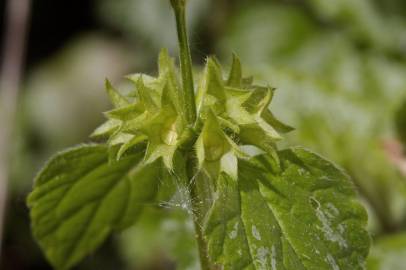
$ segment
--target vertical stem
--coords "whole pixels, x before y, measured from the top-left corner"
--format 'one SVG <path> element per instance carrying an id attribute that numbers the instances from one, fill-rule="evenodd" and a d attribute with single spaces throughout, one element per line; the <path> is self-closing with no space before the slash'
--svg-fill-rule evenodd
<path id="1" fill-rule="evenodd" d="M 0 119 L 2 127 L 0 129 L 0 255 L 1 253 L 1 247 L 7 200 L 9 173 L 8 171 L 11 148 L 11 140 L 14 127 L 15 115 L 22 71 L 25 48 L 27 30 L 30 11 L 30 0 L 8 0 L 6 4 L 6 26 L 4 40 L 4 45 L 2 53 L 2 61 L 0 69 Z"/>
<path id="2" fill-rule="evenodd" d="M 186 121 L 190 127 L 194 125 L 196 121 L 196 109 L 193 78 L 192 69 L 192 62 L 189 44 L 187 35 L 185 9 L 187 0 L 170 0 L 175 14 L 176 20 L 179 47 L 181 72 L 182 76 L 183 106 Z M 209 270 L 213 269 L 209 260 L 207 250 L 207 244 L 203 235 L 202 226 L 204 215 L 204 209 L 202 209 L 201 202 L 202 197 L 201 190 L 197 182 L 193 180 L 195 173 L 195 162 L 193 157 L 193 153 L 185 153 L 188 157 L 188 176 L 191 188 L 190 195 L 192 203 L 193 213 L 193 218 L 200 260 L 201 268 L 203 270 Z"/>
<path id="3" fill-rule="evenodd" d="M 194 224 L 195 230 L 195 237 L 197 242 L 200 262 L 201 268 L 203 270 L 209 270 L 213 269 L 209 260 L 206 240 L 204 238 L 202 228 L 203 221 L 204 217 L 202 216 L 200 202 L 200 197 L 198 194 L 198 189 L 196 185 L 192 185 L 191 189 L 191 193 L 190 195 L 192 199 L 193 217 Z"/>
<path id="4" fill-rule="evenodd" d="M 190 190 L 191 204 L 193 216 L 193 220 L 195 229 L 195 237 L 197 242 L 200 261 L 201 269 L 204 270 L 211 270 L 216 268 L 210 263 L 207 247 L 207 243 L 203 235 L 202 225 L 204 222 L 204 218 L 207 211 L 205 207 L 205 203 L 208 199 L 207 192 L 208 187 L 207 183 L 203 181 L 197 177 L 195 168 L 196 168 L 195 160 L 193 158 L 189 158 L 187 165 L 188 172 L 188 176 L 190 184 L 191 189 Z M 190 153 L 189 157 L 193 155 Z"/>
<path id="5" fill-rule="evenodd" d="M 190 49 L 188 41 L 186 26 L 186 15 L 185 17 L 186 0 L 170 0 L 175 14 L 176 20 L 177 29 L 179 46 L 180 60 L 180 65 L 182 77 L 183 104 L 184 108 L 185 117 L 187 122 L 189 126 L 193 125 L 196 119 L 196 110 L 194 90 L 193 76 L 192 69 L 192 63 Z"/>

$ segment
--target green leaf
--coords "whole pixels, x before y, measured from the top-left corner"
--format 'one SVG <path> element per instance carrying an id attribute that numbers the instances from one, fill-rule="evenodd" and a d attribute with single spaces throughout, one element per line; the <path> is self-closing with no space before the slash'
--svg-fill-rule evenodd
<path id="1" fill-rule="evenodd" d="M 33 192 L 29 195 L 28 202 L 32 224 L 33 234 L 49 260 L 56 269 L 68 269 L 74 266 L 87 255 L 94 251 L 106 238 L 113 231 L 125 228 L 133 224 L 144 206 L 152 202 L 157 195 L 159 179 L 165 176 L 159 162 L 147 165 L 141 162 L 143 155 L 142 150 L 135 154 L 123 156 L 118 162 L 108 162 L 107 147 L 99 145 L 83 145 L 57 154 L 42 170 L 36 178 Z"/>
<path id="2" fill-rule="evenodd" d="M 313 270 L 364 269 L 365 259 L 368 253 L 370 242 L 369 236 L 365 229 L 367 215 L 362 206 L 357 202 L 353 184 L 343 172 L 324 159 L 304 149 L 296 148 L 279 152 L 281 167 L 278 167 L 273 159 L 266 155 L 255 157 L 251 161 L 239 160 L 238 181 L 223 173 L 218 180 L 218 197 L 208 215 L 204 228 L 208 243 L 209 255 L 216 263 L 223 265 L 225 269 L 253 269 L 292 270 L 308 269 Z"/>
<path id="3" fill-rule="evenodd" d="M 370 256 L 368 257 L 367 268 L 369 270 L 396 270 L 403 269 L 406 264 L 406 233 L 398 234 L 387 236 L 377 240 L 372 247 Z"/>

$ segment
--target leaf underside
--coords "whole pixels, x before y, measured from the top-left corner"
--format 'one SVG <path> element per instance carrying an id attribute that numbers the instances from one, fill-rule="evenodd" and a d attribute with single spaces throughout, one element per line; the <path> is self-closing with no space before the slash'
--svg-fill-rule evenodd
<path id="1" fill-rule="evenodd" d="M 281 166 L 279 170 L 268 156 L 258 156 L 249 161 L 239 160 L 238 181 L 223 173 L 218 180 L 218 196 L 209 214 L 204 227 L 208 243 L 210 257 L 225 269 L 247 269 L 296 270 L 304 269 L 313 270 L 332 269 L 330 270 L 364 269 L 364 263 L 369 249 L 370 241 L 368 233 L 364 229 L 367 219 L 365 211 L 357 201 L 353 185 L 346 175 L 329 162 L 312 153 L 299 148 L 279 152 Z"/>
<path id="2" fill-rule="evenodd" d="M 162 176 L 161 164 L 157 162 L 147 165 L 142 164 L 143 153 L 125 156 L 120 161 L 109 163 L 107 147 L 98 145 L 83 145 L 66 151 L 55 156 L 43 169 L 36 178 L 34 190 L 28 198 L 28 204 L 31 209 L 30 213 L 33 233 L 50 262 L 57 269 L 69 269 L 98 247 L 111 232 L 132 225 L 144 206 L 154 200 L 158 191 L 158 180 Z"/>

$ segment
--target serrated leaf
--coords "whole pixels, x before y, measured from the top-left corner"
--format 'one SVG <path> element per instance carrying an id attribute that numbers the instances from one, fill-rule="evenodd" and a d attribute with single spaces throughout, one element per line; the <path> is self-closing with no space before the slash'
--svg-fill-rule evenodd
<path id="1" fill-rule="evenodd" d="M 157 194 L 162 165 L 158 162 L 148 165 L 139 162 L 143 159 L 143 152 L 122 157 L 120 161 L 108 163 L 107 147 L 98 145 L 83 145 L 58 154 L 43 168 L 36 178 L 34 189 L 28 198 L 33 234 L 49 260 L 56 269 L 69 269 L 96 249 L 111 232 L 132 225 L 143 207 L 153 201 Z"/>
<path id="2" fill-rule="evenodd" d="M 297 148 L 280 152 L 281 168 L 265 154 L 250 161 L 239 160 L 238 180 L 235 180 L 223 173 L 218 180 L 218 197 L 209 213 L 204 227 L 208 245 L 210 257 L 225 269 L 318 270 L 363 269 L 370 243 L 369 235 L 364 228 L 367 220 L 366 212 L 357 201 L 353 185 L 345 174 L 328 161 L 304 149 Z"/>

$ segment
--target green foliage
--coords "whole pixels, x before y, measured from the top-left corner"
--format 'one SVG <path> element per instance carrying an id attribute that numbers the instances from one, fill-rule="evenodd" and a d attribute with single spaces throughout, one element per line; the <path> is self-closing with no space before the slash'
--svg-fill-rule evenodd
<path id="1" fill-rule="evenodd" d="M 363 269 L 369 246 L 369 236 L 365 229 L 367 214 L 355 198 L 354 186 L 345 174 L 330 162 L 308 151 L 296 148 L 279 152 L 276 145 L 282 138 L 281 134 L 291 131 L 291 127 L 277 120 L 269 108 L 275 93 L 274 87 L 255 85 L 252 79 L 243 77 L 240 60 L 235 56 L 228 76 L 224 76 L 221 66 L 214 57 L 208 58 L 198 87 L 196 100 L 189 101 L 187 97 L 193 97 L 191 69 L 188 65 L 188 48 L 185 36 L 180 35 L 182 85 L 173 60 L 165 50 L 160 53 L 157 77 L 140 74 L 128 76 L 135 88 L 123 95 L 106 80 L 106 89 L 114 108 L 105 113 L 107 121 L 93 132 L 92 138 L 105 139 L 105 144 L 80 146 L 56 155 L 36 177 L 34 189 L 28 199 L 34 235 L 53 266 L 58 269 L 69 269 L 97 248 L 111 233 L 132 226 L 146 205 L 159 205 L 161 201 L 171 198 L 176 188 L 186 190 L 187 202 L 184 206 L 192 215 L 196 230 L 202 269 L 213 269 L 218 266 L 227 269 Z M 255 146 L 263 154 L 252 157 L 242 146 Z M 178 17 L 183 10 L 183 5 L 175 11 L 180 28 L 184 30 L 184 22 Z M 196 107 L 197 120 L 188 113 Z M 177 4 L 184 5 L 184 1 L 178 0 Z"/>
<path id="2" fill-rule="evenodd" d="M 205 228 L 209 241 L 209 251 L 211 256 L 226 269 L 364 269 L 364 261 L 368 253 L 369 245 L 369 235 L 364 229 L 367 219 L 366 213 L 356 199 L 352 183 L 342 171 L 324 159 L 302 148 L 280 151 L 281 166 L 279 167 L 266 155 L 258 156 L 249 161 L 240 161 L 238 182 L 224 174 L 218 180 L 218 196 L 210 212 Z"/>
<path id="3" fill-rule="evenodd" d="M 313 14 L 309 14 L 299 6 L 267 3 L 241 9 L 230 22 L 229 34 L 222 39 L 225 47 L 234 46 L 236 51 L 258 79 L 267 80 L 273 86 L 278 88 L 276 97 L 273 103 L 273 111 L 297 128 L 295 132 L 287 135 L 283 145 L 300 144 L 312 149 L 338 163 L 349 173 L 359 189 L 360 195 L 370 210 L 369 228 L 374 233 L 385 233 L 404 227 L 406 216 L 406 182 L 389 160 L 381 142 L 394 134 L 393 116 L 398 109 L 400 100 L 404 100 L 406 92 L 406 65 L 404 60 L 386 56 L 387 51 L 361 49 L 344 28 L 337 27 L 338 23 L 331 18 L 329 26 L 317 24 L 319 18 Z M 344 5 L 348 1 L 333 1 L 326 3 L 319 1 L 321 5 Z M 390 32 L 403 27 L 403 22 L 399 19 L 397 28 L 384 27 L 384 31 Z M 370 43 L 368 47 L 379 48 L 379 44 Z M 362 13 L 363 9 L 353 9 L 353 13 Z M 280 33 L 290 33 L 284 38 L 279 38 Z M 290 48 L 288 52 L 282 53 L 285 48 Z M 402 33 L 398 31 L 397 36 L 402 37 Z M 329 12 L 321 8 L 320 12 Z M 262 40 L 254 43 L 250 40 Z M 299 30 L 306 25 L 306 30 Z M 298 45 L 297 37 L 301 38 Z M 392 50 L 391 55 L 397 53 Z"/>
<path id="4" fill-rule="evenodd" d="M 155 199 L 158 192 L 159 179 L 165 176 L 165 172 L 161 170 L 159 162 L 148 165 L 139 164 L 142 157 L 139 153 L 126 156 L 119 161 L 108 162 L 106 147 L 98 145 L 83 145 L 58 154 L 44 167 L 35 180 L 34 191 L 30 194 L 28 201 L 31 211 L 32 226 L 34 235 L 53 265 L 58 269 L 67 269 L 73 266 L 100 245 L 111 232 L 132 225 L 143 207 Z"/>

